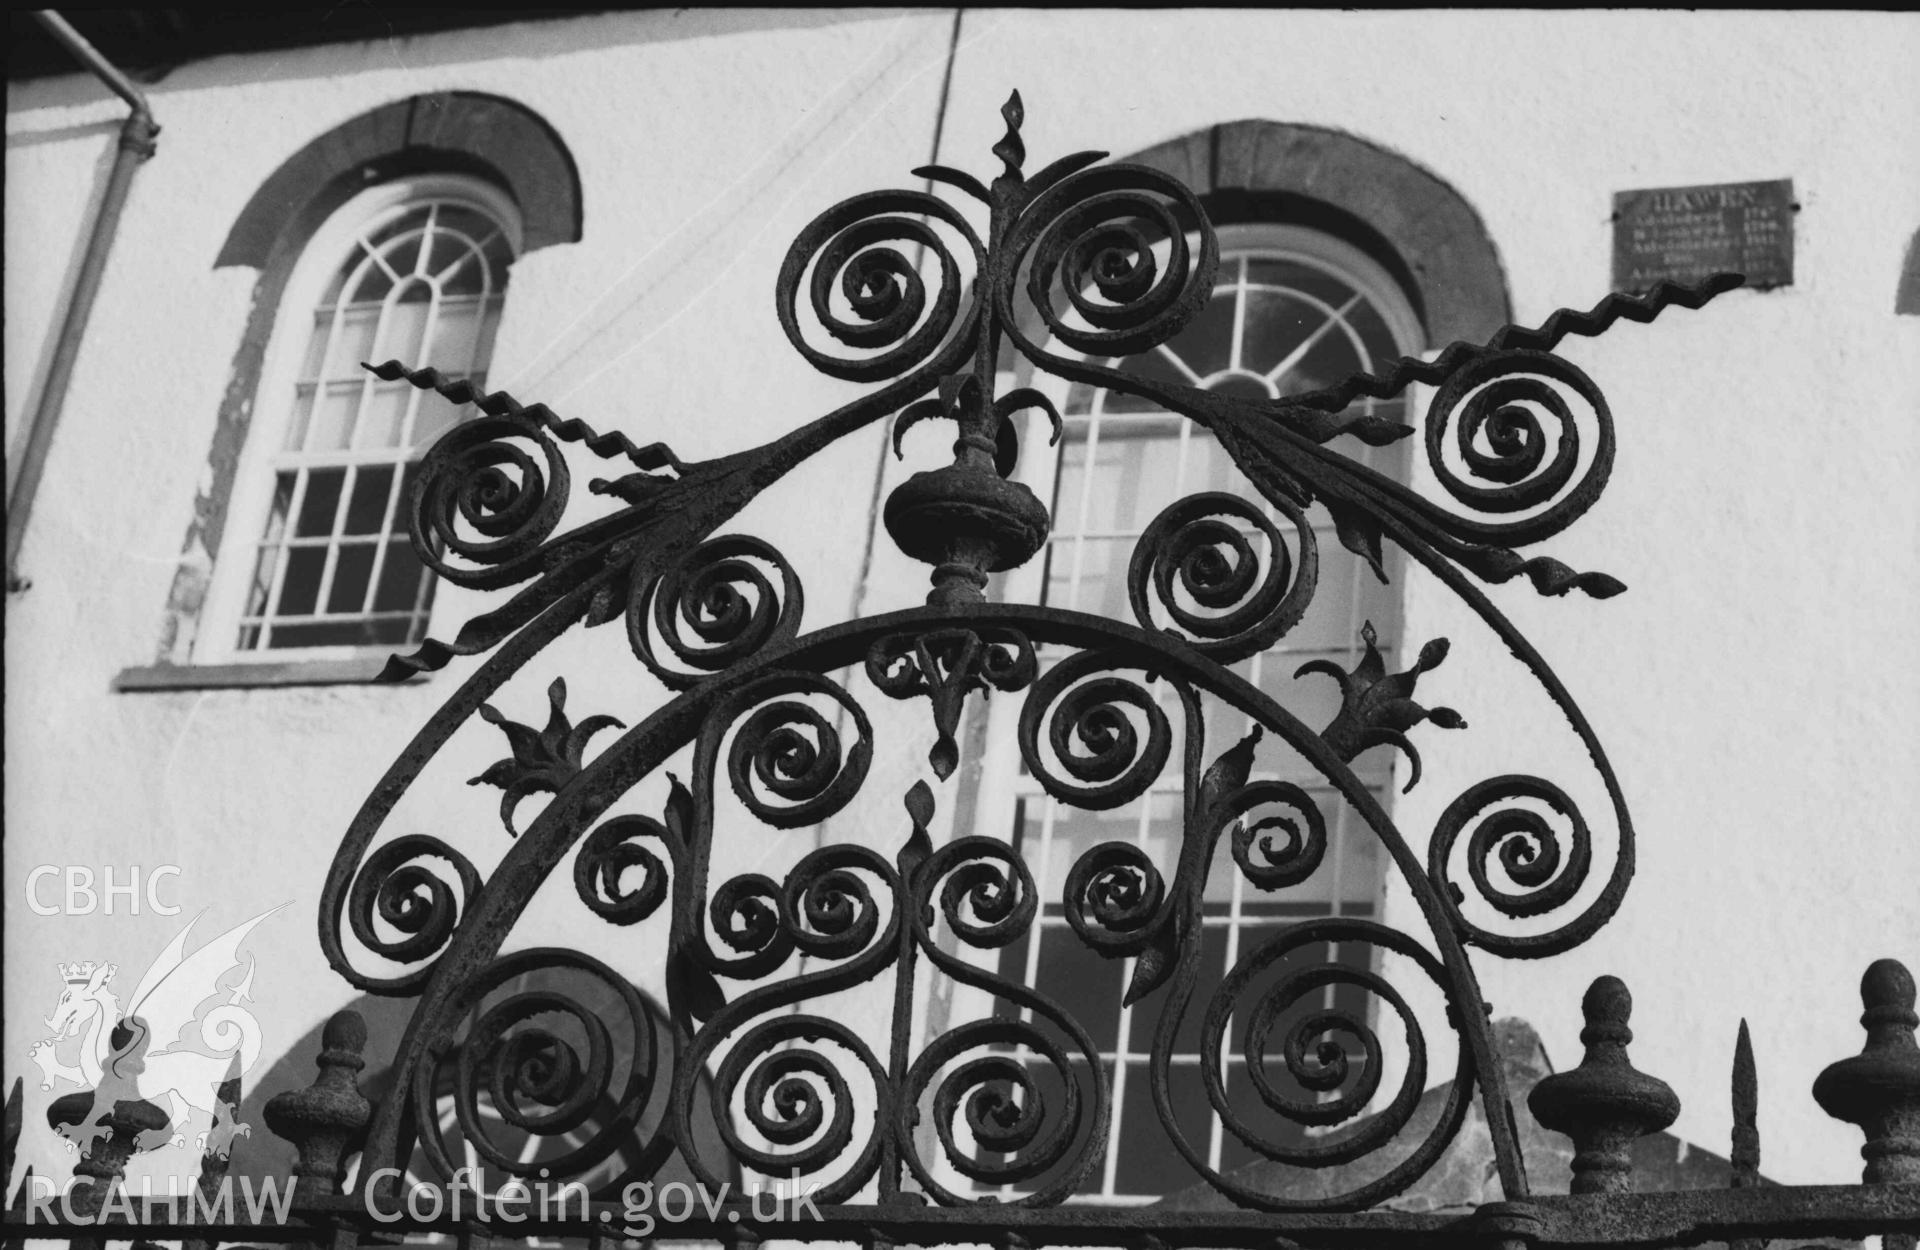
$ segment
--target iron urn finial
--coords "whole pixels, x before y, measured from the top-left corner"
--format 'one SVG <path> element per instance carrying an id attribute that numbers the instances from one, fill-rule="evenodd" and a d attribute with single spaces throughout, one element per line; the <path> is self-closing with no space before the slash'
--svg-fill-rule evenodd
<path id="1" fill-rule="evenodd" d="M 1815 1099 L 1830 1116 L 1860 1126 L 1866 1133 L 1864 1182 L 1869 1183 L 1920 1183 L 1920 1044 L 1916 1044 L 1916 985 L 1912 973 L 1900 962 L 1891 958 L 1874 961 L 1861 980 L 1862 1017 L 1868 1037 L 1861 1053 L 1828 1066 L 1811 1087 Z"/>
<path id="2" fill-rule="evenodd" d="M 1575 1194 L 1624 1193 L 1633 1190 L 1628 1148 L 1634 1140 L 1667 1127 L 1677 1118 L 1680 1102 L 1668 1084 L 1633 1068 L 1625 1050 L 1633 1035 L 1628 1025 L 1633 1000 L 1623 981 L 1610 975 L 1596 978 L 1582 1000 L 1584 1058 L 1576 1069 L 1542 1078 L 1528 1098 L 1529 1107 L 1542 1126 L 1573 1138 L 1576 1150 L 1570 1191 Z"/>
<path id="3" fill-rule="evenodd" d="M 265 1106 L 266 1120 L 275 1133 L 295 1143 L 300 1157 L 293 1170 L 304 1186 L 312 1186 L 309 1196 L 324 1197 L 338 1192 L 343 1161 L 371 1119 L 372 1106 L 357 1088 L 356 1075 L 366 1064 L 362 1053 L 367 1040 L 367 1027 L 361 1014 L 345 1009 L 331 1016 L 323 1029 L 322 1048 L 316 1061 L 320 1072 L 310 1086 L 276 1095 Z"/>

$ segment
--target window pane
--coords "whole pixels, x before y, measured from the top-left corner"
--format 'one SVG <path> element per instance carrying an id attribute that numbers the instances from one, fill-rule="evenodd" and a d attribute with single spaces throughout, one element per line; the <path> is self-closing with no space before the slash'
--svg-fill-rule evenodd
<path id="1" fill-rule="evenodd" d="M 1119 960 L 1109 960 L 1089 950 L 1074 931 L 1064 925 L 1047 925 L 1039 935 L 1040 951 L 1033 987 L 1063 1009 L 1089 1033 L 1097 1049 L 1109 1051 L 1117 1044 L 1123 963 Z"/>
<path id="2" fill-rule="evenodd" d="M 423 449 L 430 446 L 442 435 L 460 420 L 474 413 L 473 406 L 457 406 L 437 393 L 420 392 L 413 420 L 413 433 L 409 443 L 413 447 Z M 476 387 L 484 385 L 484 374 L 469 378 Z"/>
<path id="3" fill-rule="evenodd" d="M 1161 1121 L 1153 1100 L 1151 1071 L 1145 1063 L 1127 1064 L 1127 1080 L 1116 1110 L 1120 1120 L 1114 1186 L 1116 1193 L 1159 1194 L 1200 1182 L 1200 1178 L 1182 1156 Z M 1205 1157 L 1210 1136 L 1210 1108 L 1197 1067 L 1176 1065 L 1169 1074 L 1170 1106 L 1182 1136 Z"/>
<path id="4" fill-rule="evenodd" d="M 327 383 L 304 446 L 307 452 L 336 451 L 347 448 L 363 387 L 361 380 Z"/>
<path id="5" fill-rule="evenodd" d="M 431 288 L 424 282 L 410 282 L 404 287 L 399 302 L 389 303 L 375 352 L 375 363 L 395 358 L 410 366 L 416 366 L 423 362 L 421 348 L 430 310 Z"/>
<path id="6" fill-rule="evenodd" d="M 444 297 L 472 296 L 477 297 L 485 293 L 487 286 L 487 273 L 485 261 L 478 252 L 464 248 L 455 253 L 450 244 L 446 259 L 436 255 L 437 277 Z"/>
<path id="7" fill-rule="evenodd" d="M 1229 1063 L 1226 1081 L 1227 1101 L 1237 1119 L 1258 1140 L 1271 1145 L 1296 1147 L 1306 1142 L 1303 1127 L 1267 1107 L 1249 1075 L 1245 1063 Z M 1220 1168 L 1224 1171 L 1242 1167 L 1262 1157 L 1223 1124 Z M 1266 1064 L 1264 1071 L 1271 1086 L 1283 1090 L 1292 1083 L 1286 1080 L 1284 1055 Z"/>
<path id="8" fill-rule="evenodd" d="M 421 359 L 430 361 L 444 372 L 463 377 L 473 371 L 483 311 L 481 303 L 476 299 L 455 299 L 442 304 L 434 326 L 431 344 L 421 353 Z"/>
<path id="9" fill-rule="evenodd" d="M 402 646 L 408 640 L 408 621 L 404 618 L 392 619 L 371 619 L 275 626 L 269 646 L 275 649 L 328 646 Z"/>
<path id="10" fill-rule="evenodd" d="M 414 275 L 419 261 L 422 235 L 417 231 L 382 249 L 381 254 L 387 265 L 402 281 Z"/>
<path id="11" fill-rule="evenodd" d="M 1370 914 L 1382 887 L 1384 852 L 1378 838 L 1356 811 L 1344 815 L 1342 852 L 1338 888 L 1342 914 Z M 1384 787 L 1371 787 L 1370 792 L 1377 802 L 1386 805 L 1390 797 Z"/>
<path id="12" fill-rule="evenodd" d="M 1193 995 L 1175 1034 L 1174 1051 L 1187 1054 L 1197 1054 L 1200 1048 L 1201 1028 L 1210 998 L 1221 981 L 1225 966 L 1229 929 L 1225 924 L 1209 924 L 1202 927 L 1201 944 L 1202 952 Z M 1135 1003 L 1132 1014 L 1129 1050 L 1135 1054 L 1148 1054 L 1153 1046 L 1171 991 L 1170 981 Z"/>
<path id="13" fill-rule="evenodd" d="M 1085 515 L 1085 532 L 1140 532 L 1176 495 L 1181 449 L 1181 419 L 1102 420 L 1093 458 L 1094 489 L 1083 505 L 1080 496 L 1085 478 L 1088 442 L 1084 439 L 1066 447 L 1063 462 L 1063 499 L 1073 511 L 1060 519 L 1068 532 L 1081 532 L 1080 516 Z"/>
<path id="14" fill-rule="evenodd" d="M 346 469 L 340 468 L 311 470 L 308 474 L 306 489 L 295 532 L 297 537 L 331 536 Z"/>
<path id="15" fill-rule="evenodd" d="M 1362 371 L 1365 366 L 1343 326 L 1337 326 L 1318 341 L 1285 376 L 1275 380 L 1283 395 L 1327 387 L 1356 372 Z"/>
<path id="16" fill-rule="evenodd" d="M 1062 543 L 1050 572 L 1049 606 L 1066 607 L 1117 619 L 1132 619 L 1127 595 L 1126 574 L 1136 539 L 1127 537 L 1114 539 L 1071 539 Z"/>
<path id="17" fill-rule="evenodd" d="M 1329 321 L 1329 312 L 1291 292 L 1255 290 L 1248 293 L 1244 359 L 1249 368 L 1263 374 L 1267 372 Z"/>
<path id="18" fill-rule="evenodd" d="M 403 538 L 388 542 L 386 558 L 381 570 L 379 583 L 373 607 L 376 612 L 413 610 L 425 571 L 414 552 L 410 542 Z"/>
<path id="19" fill-rule="evenodd" d="M 393 280 L 381 260 L 362 251 L 359 255 L 355 272 L 341 292 L 341 297 L 348 301 L 360 303 L 373 303 L 376 307 L 393 285 Z"/>
<path id="20" fill-rule="evenodd" d="M 326 548 L 315 546 L 293 548 L 288 554 L 287 565 L 276 615 L 303 615 L 312 613 L 315 607 L 325 563 Z M 289 645 L 277 640 L 275 645 Z"/>
<path id="21" fill-rule="evenodd" d="M 1229 366 L 1237 298 L 1233 287 L 1218 291 L 1196 316 L 1167 346 L 1197 375 L 1202 379 Z M 1223 276 L 1230 266 L 1222 265 Z"/>
<path id="22" fill-rule="evenodd" d="M 376 548 L 373 544 L 345 544 L 340 548 L 336 563 L 333 582 L 329 591 L 327 609 L 328 613 L 357 613 L 362 611 L 371 574 Z"/>
<path id="23" fill-rule="evenodd" d="M 1119 361 L 1117 367 L 1130 374 L 1176 386 L 1191 386 L 1195 384 L 1185 371 L 1162 351 L 1157 349 Z M 1158 401 L 1127 394 L 1117 389 L 1106 392 L 1102 410 L 1109 413 L 1162 411 Z"/>
<path id="24" fill-rule="evenodd" d="M 376 534 L 382 531 L 393 475 L 393 465 L 363 466 L 357 471 L 343 531 L 344 534 Z"/>
<path id="25" fill-rule="evenodd" d="M 384 358 L 375 355 L 374 338 L 379 320 L 380 304 L 361 304 L 342 309 L 339 315 L 339 338 L 327 366 L 326 377 L 333 379 L 351 379 L 357 381 L 362 377 L 361 363 L 380 363 Z"/>
<path id="26" fill-rule="evenodd" d="M 402 446 L 401 435 L 408 408 L 417 392 L 405 383 L 383 383 L 371 387 L 361 414 L 355 444 L 362 449 L 392 449 Z"/>
<path id="27" fill-rule="evenodd" d="M 1362 342 L 1367 359 L 1367 368 L 1377 370 L 1401 354 L 1395 347 L 1392 334 L 1373 303 L 1363 300 L 1350 309 L 1347 319 Z M 1395 402 L 1404 403 L 1404 399 Z"/>

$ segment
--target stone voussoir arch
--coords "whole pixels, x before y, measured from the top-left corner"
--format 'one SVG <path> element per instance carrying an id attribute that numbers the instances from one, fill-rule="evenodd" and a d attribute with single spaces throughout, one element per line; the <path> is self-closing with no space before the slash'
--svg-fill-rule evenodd
<path id="1" fill-rule="evenodd" d="M 167 599 L 155 665 L 163 669 L 190 663 L 201 610 L 227 523 L 227 505 L 252 420 L 265 354 L 288 277 L 317 227 L 358 193 L 384 182 L 425 174 L 464 174 L 490 182 L 511 196 L 523 218 L 520 255 L 582 238 L 584 213 L 580 175 L 574 157 L 554 127 L 528 107 L 505 97 L 470 90 L 423 93 L 374 108 L 338 124 L 300 147 L 260 184 L 236 218 L 214 261 L 214 268 L 249 267 L 258 270 L 250 311 L 234 354 L 178 566 Z"/>
<path id="2" fill-rule="evenodd" d="M 1325 127 L 1254 119 L 1222 123 L 1157 144 L 1125 159 L 1163 171 L 1191 186 L 1220 220 L 1293 219 L 1343 235 L 1370 252 L 1401 280 L 1434 347 L 1456 340 L 1482 341 L 1512 318 L 1507 285 L 1497 250 L 1478 212 L 1450 184 L 1406 157 L 1354 135 Z"/>
<path id="3" fill-rule="evenodd" d="M 303 242 L 302 223 L 316 224 L 341 203 L 369 185 L 416 172 L 468 172 L 497 183 L 514 198 L 523 215 L 523 254 L 581 238 L 583 217 L 580 178 L 574 159 L 556 131 L 539 115 L 515 101 L 490 94 L 458 91 L 417 95 L 365 112 L 316 137 L 287 159 L 259 187 L 236 219 L 214 265 L 267 267 L 277 249 Z"/>

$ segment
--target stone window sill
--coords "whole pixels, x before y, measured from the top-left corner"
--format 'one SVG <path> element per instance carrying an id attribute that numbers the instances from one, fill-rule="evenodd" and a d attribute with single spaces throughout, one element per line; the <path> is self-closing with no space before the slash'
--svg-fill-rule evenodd
<path id="1" fill-rule="evenodd" d="M 334 660 L 315 660 L 262 663 L 190 665 L 159 664 L 124 668 L 112 679 L 111 689 L 119 693 L 356 684 L 371 685 L 386 665 L 386 656 Z M 424 682 L 425 674 L 418 674 L 399 684 L 408 685 Z"/>

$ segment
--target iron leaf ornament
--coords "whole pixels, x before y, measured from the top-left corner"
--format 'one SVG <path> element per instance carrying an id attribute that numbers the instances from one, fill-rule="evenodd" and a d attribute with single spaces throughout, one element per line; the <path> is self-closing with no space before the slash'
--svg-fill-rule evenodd
<path id="1" fill-rule="evenodd" d="M 499 815 L 509 834 L 518 836 L 511 817 L 521 800 L 536 792 L 557 793 L 581 768 L 586 745 L 595 734 L 605 729 L 623 727 L 619 719 L 606 715 L 591 716 L 575 727 L 564 711 L 566 688 L 564 679 L 556 678 L 549 688 L 550 717 L 544 729 L 538 731 L 505 717 L 490 705 L 481 705 L 480 716 L 500 729 L 508 739 L 512 755 L 493 764 L 467 784 L 489 784 L 504 790 Z"/>
<path id="2" fill-rule="evenodd" d="M 1617 595 L 1616 578 L 1521 550 L 1561 533 L 1594 505 L 1615 461 L 1613 419 L 1597 385 L 1552 351 L 1565 338 L 1704 304 L 1741 279 L 1657 287 L 1275 401 L 1252 401 L 1137 376 L 1099 362 L 1166 343 L 1212 294 L 1220 246 L 1201 199 L 1166 173 L 1082 151 L 1028 175 L 1016 92 L 990 183 L 943 165 L 914 171 L 957 195 L 883 189 L 829 207 L 798 234 L 776 278 L 776 312 L 794 349 L 818 371 L 870 389 L 762 446 L 699 462 L 397 360 L 367 367 L 479 410 L 428 451 L 408 513 L 415 550 L 441 578 L 506 600 L 388 666 L 395 679 L 481 657 L 370 792 L 340 844 L 321 899 L 320 936 L 332 966 L 360 990 L 418 998 L 365 1144 L 361 1175 L 406 1165 L 417 1146 L 445 1174 L 454 1156 L 436 1089 L 473 1115 L 480 1089 L 530 1147 L 486 1146 L 491 1166 L 556 1182 L 591 1173 L 600 1198 L 674 1160 L 714 1188 L 744 1168 L 819 1182 L 819 1203 L 851 1202 L 871 1184 L 881 1203 L 1055 1205 L 1075 1193 L 1105 1148 L 1113 1095 L 1100 1046 L 1068 1008 L 1003 970 L 1000 953 L 1030 939 L 1045 902 L 1095 955 L 1134 961 L 1126 1001 L 1159 1005 L 1148 1076 L 1160 1126 L 1198 1176 L 1241 1206 L 1272 1211 L 1354 1210 L 1406 1190 L 1440 1157 L 1479 1087 L 1505 1196 L 1529 1192 L 1470 950 L 1531 959 L 1572 949 L 1609 920 L 1633 875 L 1633 826 L 1607 756 L 1566 688 L 1482 588 L 1519 580 L 1541 595 Z M 1358 666 L 1304 665 L 1341 686 L 1341 710 L 1317 730 L 1229 666 L 1271 648 L 1309 614 L 1319 587 L 1313 505 L 1380 578 L 1394 545 L 1473 610 L 1549 694 L 1590 756 L 1613 811 L 1612 864 L 1598 880 L 1588 819 L 1559 785 L 1519 773 L 1484 778 L 1453 799 L 1420 854 L 1349 765 L 1371 745 L 1395 746 L 1419 779 L 1418 734 L 1467 728 L 1458 712 L 1414 701 L 1416 681 L 1447 658 L 1447 640 L 1428 641 L 1411 669 L 1389 675 L 1369 624 Z M 1049 509 L 1018 479 L 1020 413 L 1062 418 L 1040 389 L 995 390 L 1003 344 L 1046 373 L 1144 399 L 1211 432 L 1264 501 L 1208 492 L 1177 501 L 1146 527 L 1126 568 L 1131 621 L 988 598 L 989 579 L 1043 549 Z M 734 872 L 719 832 L 758 824 L 773 839 L 839 818 L 868 783 L 877 747 L 869 700 L 928 700 L 933 778 L 955 774 L 969 697 L 1017 701 L 1016 741 L 1026 773 L 1056 802 L 1091 812 L 1122 808 L 1177 769 L 1182 812 L 1171 864 L 1126 841 L 1081 850 L 1047 900 L 1018 847 L 981 834 L 936 841 L 937 786 L 912 782 L 903 827 L 814 844 L 785 873 Z M 897 546 L 932 569 L 927 602 L 807 631 L 801 578 L 771 542 L 721 530 L 755 497 L 833 443 L 890 418 L 894 441 L 923 421 L 953 423 L 953 459 L 895 487 L 881 517 Z M 1348 916 L 1307 920 L 1253 943 L 1217 983 L 1203 979 L 1201 934 L 1209 874 L 1237 871 L 1253 891 L 1286 892 L 1325 874 L 1335 805 L 1406 882 L 1424 933 Z M 556 680 L 545 730 L 509 721 L 488 701 L 557 637 L 615 621 L 669 698 L 646 714 L 570 721 Z M 382 834 L 389 815 L 441 749 L 477 715 L 506 734 L 512 753 L 473 780 L 498 787 L 511 844 L 486 876 L 443 837 Z M 667 914 L 658 970 L 674 1042 L 661 1065 L 631 985 L 584 954 L 502 950 L 536 890 L 569 861 L 580 902 L 616 927 Z M 1207 1143 L 1187 1138 L 1169 1074 L 1196 1022 L 1206 1098 L 1228 1134 L 1267 1161 L 1323 1169 L 1397 1146 L 1372 1173 L 1321 1197 L 1284 1198 L 1210 1166 Z M 1443 998 L 1459 1054 L 1439 1115 L 1414 1123 L 1429 1068 L 1423 1024 L 1379 957 Z M 1431 500 L 1345 454 L 1418 434 L 1439 490 Z M 604 981 L 628 1010 L 600 1018 L 514 979 L 542 966 Z M 885 1036 L 848 1023 L 834 996 L 890 976 L 894 1014 Z M 609 463 L 588 485 L 612 510 L 565 532 L 571 450 Z M 923 988 L 990 998 L 991 1014 L 958 1022 L 917 1019 Z M 1349 406 L 1434 387 L 1421 430 Z M 1255 729 L 1225 749 L 1207 744 L 1208 709 L 1246 713 Z M 634 788 L 674 765 L 659 817 L 632 809 Z M 1262 775 L 1277 752 L 1322 778 L 1317 791 Z M 720 1141 L 696 1132 L 696 1092 L 710 1078 Z M 1227 1097 L 1226 1047 L 1240 1047 L 1252 1090 Z M 639 1149 L 635 1124 L 657 1091 L 666 1109 Z M 1325 943 L 1371 953 L 1369 962 L 1314 963 Z M 522 830 L 512 820 L 521 798 L 552 795 Z M 1307 1009 L 1333 991 L 1372 1008 Z M 555 1011 L 584 1019 L 568 1037 L 544 1022 Z M 620 730 L 588 759 L 588 739 Z"/>

